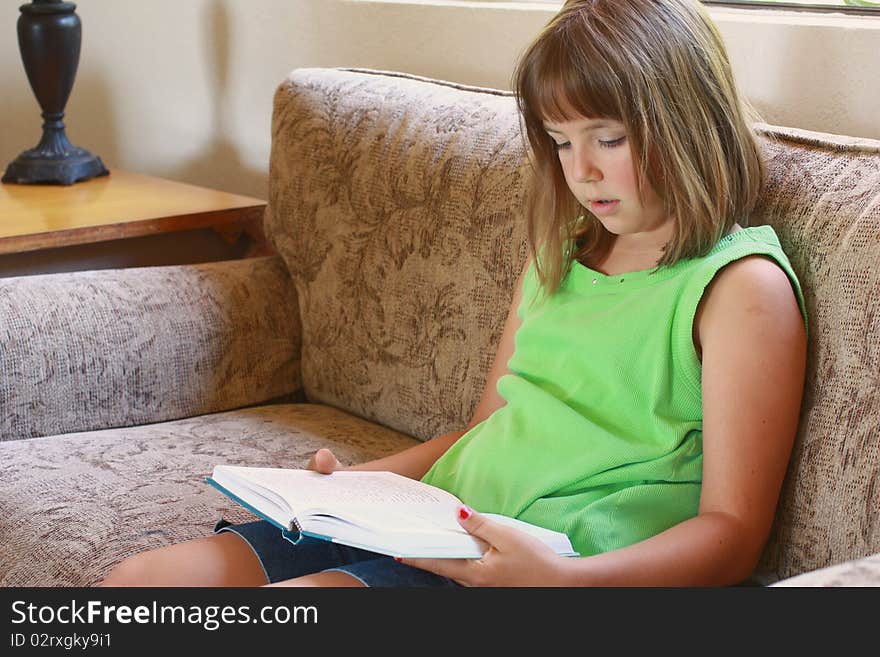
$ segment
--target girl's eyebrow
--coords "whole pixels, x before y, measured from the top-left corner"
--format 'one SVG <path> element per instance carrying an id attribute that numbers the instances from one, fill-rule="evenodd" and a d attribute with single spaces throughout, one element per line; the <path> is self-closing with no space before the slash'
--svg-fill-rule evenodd
<path id="1" fill-rule="evenodd" d="M 586 126 L 579 131 L 582 132 L 587 132 L 603 128 L 612 125 L 612 122 L 604 119 L 599 119 L 590 125 Z M 554 134 L 561 135 L 562 133 L 542 122 L 542 125 L 546 132 Z"/>

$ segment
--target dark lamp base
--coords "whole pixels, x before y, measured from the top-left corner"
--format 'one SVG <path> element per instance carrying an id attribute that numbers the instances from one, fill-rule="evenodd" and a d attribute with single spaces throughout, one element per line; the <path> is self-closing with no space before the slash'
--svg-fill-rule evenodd
<path id="1" fill-rule="evenodd" d="M 72 147 L 64 154 L 49 154 L 38 147 L 21 153 L 8 167 L 1 181 L 5 183 L 34 184 L 50 184 L 71 185 L 77 182 L 109 174 L 100 158 L 81 148 Z"/>

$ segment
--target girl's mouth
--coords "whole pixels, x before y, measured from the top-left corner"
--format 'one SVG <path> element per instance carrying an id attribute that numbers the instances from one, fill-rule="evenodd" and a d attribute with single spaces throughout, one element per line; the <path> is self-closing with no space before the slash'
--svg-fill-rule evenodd
<path id="1" fill-rule="evenodd" d="M 588 208 L 595 214 L 600 215 L 605 215 L 614 212 L 620 204 L 620 200 L 599 199 L 601 200 L 591 201 Z"/>

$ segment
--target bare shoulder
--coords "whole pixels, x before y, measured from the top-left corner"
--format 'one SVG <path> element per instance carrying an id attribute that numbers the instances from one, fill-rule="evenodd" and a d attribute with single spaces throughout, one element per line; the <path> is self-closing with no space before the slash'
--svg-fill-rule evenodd
<path id="1" fill-rule="evenodd" d="M 708 287 L 700 303 L 694 322 L 695 345 L 700 354 L 710 333 L 718 331 L 729 336 L 730 332 L 745 331 L 756 337 L 773 333 L 800 333 L 804 331 L 804 325 L 796 294 L 791 281 L 785 271 L 771 258 L 755 254 L 735 261 L 720 270 Z"/>
<path id="2" fill-rule="evenodd" d="M 707 312 L 713 311 L 722 312 L 732 310 L 732 306 L 751 312 L 774 311 L 783 313 L 794 311 L 800 316 L 796 295 L 786 272 L 771 258 L 759 255 L 753 255 L 734 261 L 719 271 L 710 285 L 704 298 Z"/>

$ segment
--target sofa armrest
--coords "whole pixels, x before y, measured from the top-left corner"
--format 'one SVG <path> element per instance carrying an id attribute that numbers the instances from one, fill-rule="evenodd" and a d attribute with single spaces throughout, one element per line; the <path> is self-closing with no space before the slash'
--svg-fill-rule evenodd
<path id="1" fill-rule="evenodd" d="M 770 586 L 778 587 L 880 587 L 880 553 L 872 555 L 808 572 L 778 581 Z"/>
<path id="2" fill-rule="evenodd" d="M 298 308 L 293 284 L 280 257 L 265 257 L 196 265 L 106 270 L 0 279 L 0 441 L 165 421 L 287 398 L 300 389 Z"/>

